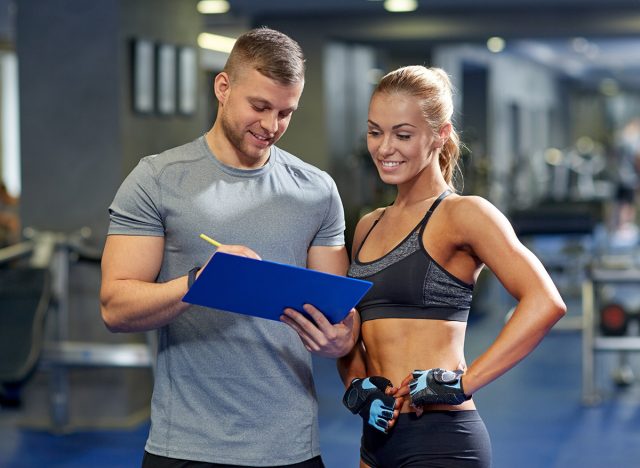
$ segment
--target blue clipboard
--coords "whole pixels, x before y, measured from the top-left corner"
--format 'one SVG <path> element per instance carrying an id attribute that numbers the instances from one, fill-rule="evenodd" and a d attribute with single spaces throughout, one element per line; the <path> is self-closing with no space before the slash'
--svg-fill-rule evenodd
<path id="1" fill-rule="evenodd" d="M 312 304 L 322 312 L 332 324 L 340 322 L 359 301 L 372 286 L 372 282 L 340 276 L 271 261 L 259 260 L 220 252 L 214 255 L 184 297 L 183 301 L 197 305 L 274 320 L 278 320 L 287 306 L 303 313 L 302 304 Z"/>

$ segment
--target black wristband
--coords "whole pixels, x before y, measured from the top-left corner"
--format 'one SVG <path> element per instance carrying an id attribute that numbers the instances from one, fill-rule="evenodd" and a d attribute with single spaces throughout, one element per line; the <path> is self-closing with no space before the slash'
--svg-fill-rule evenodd
<path id="1" fill-rule="evenodd" d="M 196 279 L 196 275 L 197 273 L 200 269 L 201 268 L 197 266 L 193 268 L 188 272 L 188 288 L 190 289 L 194 283 Z"/>
<path id="2" fill-rule="evenodd" d="M 464 390 L 462 378 L 464 376 L 460 376 L 460 389 L 466 401 L 470 400 L 472 397 L 472 395 L 467 395 Z"/>

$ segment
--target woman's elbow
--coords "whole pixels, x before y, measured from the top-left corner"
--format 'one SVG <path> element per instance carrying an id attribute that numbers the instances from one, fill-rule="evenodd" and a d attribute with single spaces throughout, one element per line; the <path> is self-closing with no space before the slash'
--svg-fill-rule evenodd
<path id="1" fill-rule="evenodd" d="M 558 297 L 551 300 L 548 307 L 548 314 L 553 324 L 557 322 L 565 316 L 567 312 L 567 307 L 565 303 L 559 295 Z"/>

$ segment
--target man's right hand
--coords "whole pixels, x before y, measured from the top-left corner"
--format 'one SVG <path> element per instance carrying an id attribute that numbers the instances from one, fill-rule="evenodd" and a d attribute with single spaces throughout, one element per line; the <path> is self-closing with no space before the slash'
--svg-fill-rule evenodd
<path id="1" fill-rule="evenodd" d="M 354 414 L 359 414 L 369 425 L 382 432 L 386 433 L 392 425 L 392 421 L 398 416 L 399 411 L 395 409 L 396 405 L 396 399 L 392 396 L 386 393 L 387 389 L 392 386 L 391 382 L 386 378 L 379 376 L 373 376 L 363 379 L 357 378 L 353 380 L 347 389 L 343 397 L 343 404 Z"/>
<path id="2" fill-rule="evenodd" d="M 249 248 L 245 246 L 241 245 L 234 245 L 220 244 L 216 249 L 214 253 L 210 256 L 205 265 L 196 272 L 195 278 L 198 278 L 202 272 L 204 266 L 209 263 L 215 254 L 219 252 L 241 256 L 258 260 L 262 260 L 260 256 L 255 252 Z"/>
<path id="3" fill-rule="evenodd" d="M 261 260 L 261 257 L 255 252 L 249 248 L 245 246 L 241 245 L 232 245 L 222 244 L 216 248 L 216 253 L 220 252 L 252 258 L 257 260 Z"/>

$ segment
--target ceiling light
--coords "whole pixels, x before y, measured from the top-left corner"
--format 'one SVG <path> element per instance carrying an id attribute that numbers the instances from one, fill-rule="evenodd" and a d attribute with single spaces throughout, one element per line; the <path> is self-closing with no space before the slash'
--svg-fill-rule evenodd
<path id="1" fill-rule="evenodd" d="M 418 5 L 416 0 L 384 0 L 384 7 L 387 11 L 392 12 L 408 12 L 416 10 Z"/>
<path id="2" fill-rule="evenodd" d="M 200 0 L 197 5 L 197 11 L 203 14 L 222 14 L 228 12 L 230 8 L 230 6 L 227 0 Z"/>
<path id="3" fill-rule="evenodd" d="M 495 36 L 488 39 L 486 44 L 489 51 L 490 51 L 494 53 L 498 53 L 502 51 L 505 47 L 505 41 L 503 38 Z"/>
<path id="4" fill-rule="evenodd" d="M 221 52 L 230 53 L 235 43 L 236 39 L 229 37 L 208 33 L 202 33 L 198 35 L 198 45 L 202 48 L 208 49 Z"/>
<path id="5" fill-rule="evenodd" d="M 588 154 L 593 152 L 595 148 L 595 142 L 591 137 L 587 136 L 580 136 L 576 141 L 575 146 L 580 154 Z"/>
<path id="6" fill-rule="evenodd" d="M 563 155 L 562 151 L 556 148 L 551 147 L 544 150 L 544 158 L 547 163 L 554 166 L 558 166 L 562 163 L 563 159 Z"/>

